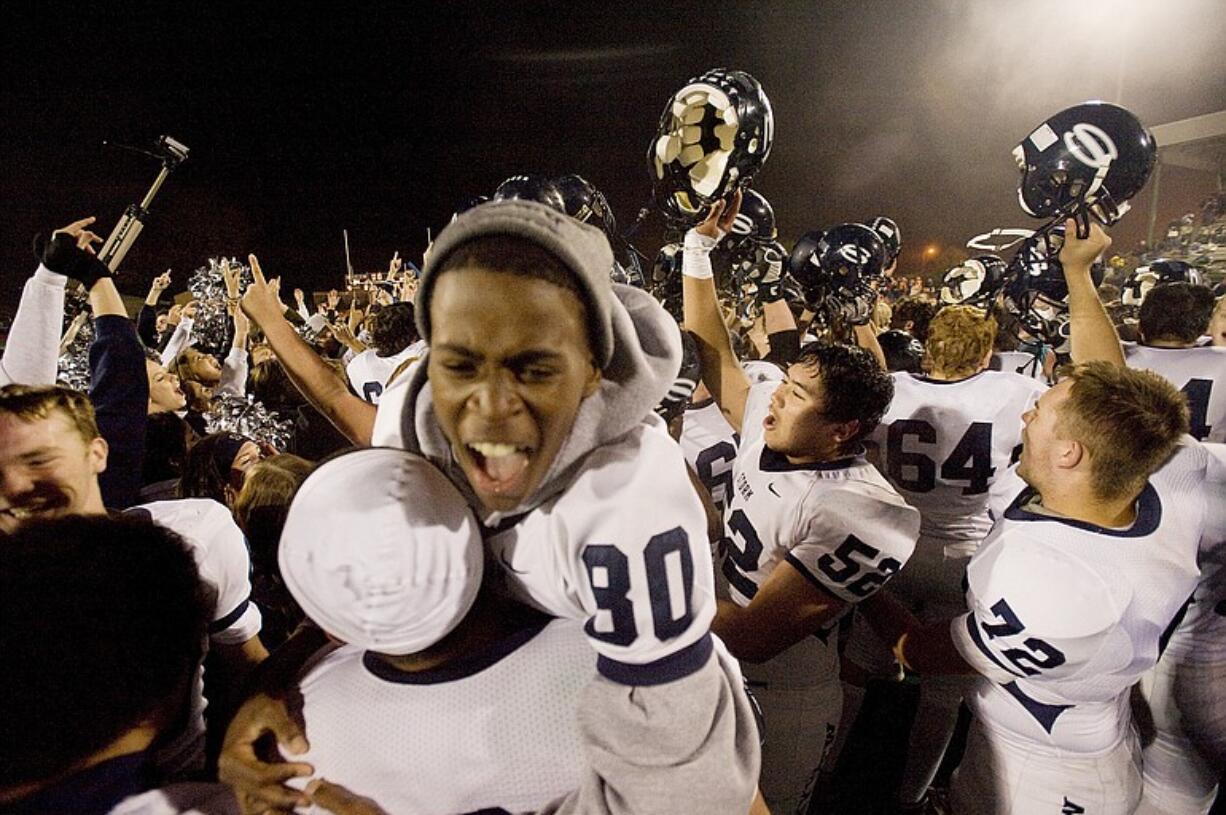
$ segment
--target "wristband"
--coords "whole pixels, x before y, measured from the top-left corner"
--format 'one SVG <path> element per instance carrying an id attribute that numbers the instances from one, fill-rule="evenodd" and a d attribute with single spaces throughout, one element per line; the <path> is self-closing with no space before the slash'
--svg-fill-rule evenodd
<path id="1" fill-rule="evenodd" d="M 709 257 L 710 253 L 718 243 L 721 237 L 712 237 L 700 234 L 694 229 L 690 229 L 685 235 L 683 247 L 682 272 L 684 276 L 700 279 L 712 279 L 714 275 Z"/>

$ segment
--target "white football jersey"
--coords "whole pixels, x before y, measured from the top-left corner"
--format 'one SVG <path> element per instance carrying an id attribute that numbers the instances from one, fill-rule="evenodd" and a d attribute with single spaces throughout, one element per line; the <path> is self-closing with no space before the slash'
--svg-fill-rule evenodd
<path id="1" fill-rule="evenodd" d="M 1201 573 L 1200 580 L 1183 620 L 1169 640 L 1165 656 L 1178 663 L 1226 663 L 1226 444 L 1206 443 L 1201 445 L 1212 457 L 1204 488 L 1209 496 L 1209 516 L 1198 557 Z"/>
<path id="2" fill-rule="evenodd" d="M 536 812 L 548 802 L 579 788 L 583 754 L 576 713 L 581 690 L 594 676 L 591 651 L 579 622 L 556 619 L 515 632 L 485 649 L 428 671 L 403 672 L 357 646 L 344 646 L 319 661 L 300 682 L 309 752 L 297 759 L 313 764 L 317 775 L 372 799 L 390 813 L 466 813 L 480 811 Z"/>
<path id="3" fill-rule="evenodd" d="M 715 609 L 713 571 L 708 543 L 705 512 L 689 479 L 680 448 L 667 433 L 662 420 L 651 413 L 634 431 L 589 453 L 563 492 L 525 514 L 495 521 L 491 516 L 486 541 L 491 553 L 507 570 L 511 591 L 523 602 L 555 616 L 585 620 L 585 630 L 599 656 L 597 667 L 609 680 L 632 685 L 672 681 L 703 667 L 712 652 L 709 628 Z"/>
<path id="4" fill-rule="evenodd" d="M 732 466 L 739 443 L 739 437 L 713 399 L 703 403 L 689 406 L 685 412 L 680 442 L 686 460 L 708 491 L 716 508 L 722 515 L 726 509 L 732 481 Z M 781 381 L 786 376 L 779 367 L 769 362 L 749 361 L 741 365 L 752 384 Z"/>
<path id="5" fill-rule="evenodd" d="M 1202 441 L 1226 442 L 1226 347 L 1165 348 L 1135 344 L 1124 344 L 1128 367 L 1151 370 L 1161 375 L 1183 392 L 1188 400 L 1191 417 L 1191 435 Z"/>
<path id="6" fill-rule="evenodd" d="M 952 556 L 969 556 L 992 527 L 987 508 L 989 491 L 996 477 L 1008 467 L 1015 449 L 1021 443 L 1022 417 L 1047 387 L 1040 382 L 1014 373 L 987 370 L 958 381 L 941 381 L 905 372 L 893 373 L 895 392 L 889 409 L 868 440 L 880 448 L 882 468 L 890 482 L 922 516 L 921 534 L 924 538 L 949 541 L 945 551 Z"/>
<path id="7" fill-rule="evenodd" d="M 1022 351 L 1005 351 L 993 353 L 990 366 L 991 370 L 1018 374 L 1038 381 L 1044 384 L 1050 384 L 1043 366 L 1043 358 L 1033 353 Z M 1047 349 L 1046 353 L 1054 353 Z"/>
<path id="8" fill-rule="evenodd" d="M 130 508 L 123 514 L 135 517 L 147 517 L 155 523 L 176 532 L 189 544 L 203 580 L 216 589 L 217 596 L 213 620 L 209 628 L 210 640 L 219 645 L 238 645 L 256 636 L 261 628 L 261 615 L 256 605 L 250 601 L 250 559 L 244 536 L 225 507 L 212 499 L 179 499 L 149 503 Z M 191 711 L 184 731 L 157 749 L 156 756 L 157 765 L 168 777 L 177 778 L 189 774 L 203 763 L 205 729 L 203 715 L 206 704 L 203 694 L 203 666 L 197 670 L 191 702 Z"/>
<path id="9" fill-rule="evenodd" d="M 1127 530 L 1112 530 L 1044 513 L 1032 489 L 1024 489 L 1010 504 L 967 567 L 969 612 L 951 621 L 951 634 L 962 657 L 982 675 L 967 701 L 976 717 L 992 732 L 1011 742 L 1083 754 L 1102 753 L 1117 746 L 1129 725 L 1128 690 L 1153 665 L 1198 582 L 1197 554 L 1210 500 L 1203 488 L 1210 456 L 1190 439 L 1150 481 L 1137 500 L 1137 518 Z"/>
<path id="10" fill-rule="evenodd" d="M 346 373 L 353 389 L 366 401 L 377 405 L 384 388 L 389 384 L 388 380 L 403 362 L 420 357 L 424 353 L 425 345 L 420 341 L 408 346 L 399 353 L 386 357 L 379 357 L 372 347 L 355 356 L 346 366 Z"/>
<path id="11" fill-rule="evenodd" d="M 733 495 L 725 515 L 726 547 L 723 571 L 729 581 L 732 600 L 746 606 L 779 562 L 786 560 L 826 592 L 852 605 L 872 594 L 906 563 L 914 548 L 920 524 L 919 515 L 861 455 L 821 464 L 795 465 L 765 445 L 763 425 L 776 384 L 764 383 L 750 389 L 742 426 L 742 444 L 735 463 Z"/>
<path id="12" fill-rule="evenodd" d="M 726 508 L 732 485 L 732 469 L 740 439 L 713 399 L 702 404 L 689 407 L 685 412 L 679 442 L 688 465 L 692 468 L 708 491 L 716 508 L 722 515 Z"/>

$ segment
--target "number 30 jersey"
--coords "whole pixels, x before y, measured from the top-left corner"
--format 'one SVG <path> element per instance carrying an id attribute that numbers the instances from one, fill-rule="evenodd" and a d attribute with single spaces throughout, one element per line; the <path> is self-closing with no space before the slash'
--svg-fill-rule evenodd
<path id="1" fill-rule="evenodd" d="M 1197 546 L 1212 520 L 1210 501 L 1221 501 L 1204 487 L 1212 462 L 1203 447 L 1188 439 L 1162 469 L 1153 475 L 1136 502 L 1136 521 L 1126 530 L 1107 529 L 1045 513 L 1031 488 L 1024 489 L 1010 504 L 967 567 L 969 612 L 951 621 L 951 635 L 960 653 L 983 677 L 966 699 L 976 717 L 992 732 L 1009 741 L 1083 754 L 1097 754 L 1114 748 L 1125 735 L 1129 723 L 1128 690 L 1156 661 L 1198 583 Z"/>
<path id="2" fill-rule="evenodd" d="M 795 465 L 765 445 L 763 424 L 776 383 L 764 383 L 751 388 L 744 414 L 741 447 L 735 463 L 732 496 L 725 514 L 726 549 L 723 567 L 734 602 L 747 606 L 774 568 L 784 559 L 826 592 L 851 605 L 871 595 L 907 562 L 915 546 L 920 521 L 918 512 L 907 504 L 872 465 L 859 456 L 819 464 Z"/>
<path id="3" fill-rule="evenodd" d="M 680 449 L 667 433 L 661 420 L 653 415 L 617 441 L 597 448 L 585 457 L 563 493 L 521 516 L 507 518 L 487 533 L 486 546 L 507 572 L 508 587 L 517 599 L 554 616 L 585 621 L 584 630 L 599 656 L 597 668 L 607 679 L 627 685 L 652 685 L 679 679 L 704 666 L 713 652 L 709 629 L 715 608 L 713 571 L 704 510 L 690 482 Z"/>
<path id="4" fill-rule="evenodd" d="M 952 556 L 969 556 L 992 527 L 987 508 L 991 483 L 1008 467 L 1014 448 L 1021 443 L 1022 415 L 1030 409 L 1047 386 L 1035 380 L 1011 372 L 983 371 L 960 381 L 941 381 L 905 373 L 894 373 L 895 394 L 889 410 L 869 439 L 880 448 L 883 469 L 888 479 L 922 516 L 921 537 L 947 541 L 946 553 Z"/>

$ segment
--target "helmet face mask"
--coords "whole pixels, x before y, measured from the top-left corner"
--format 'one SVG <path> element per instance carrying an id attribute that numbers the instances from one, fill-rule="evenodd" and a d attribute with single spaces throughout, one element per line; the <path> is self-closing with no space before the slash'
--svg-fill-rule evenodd
<path id="1" fill-rule="evenodd" d="M 1200 270 L 1183 260 L 1163 258 L 1158 258 L 1145 265 L 1139 266 L 1128 276 L 1121 291 L 1121 303 L 1130 306 L 1139 306 L 1152 288 L 1158 285 L 1175 282 L 1184 282 L 1196 285 L 1204 285 L 1204 279 Z"/>
<path id="2" fill-rule="evenodd" d="M 770 103 L 757 80 L 742 71 L 714 69 L 690 81 L 670 99 L 663 112 L 648 154 L 655 200 L 668 219 L 687 225 L 697 222 L 708 207 L 750 181 L 768 157 L 773 141 L 773 114 Z"/>
<path id="3" fill-rule="evenodd" d="M 970 258 L 962 264 L 949 270 L 944 276 L 939 296 L 940 302 L 945 305 L 958 304 L 985 306 L 993 300 L 1004 283 L 1006 272 L 1006 265 L 1002 259 L 995 255 L 986 254 Z"/>
<path id="4" fill-rule="evenodd" d="M 1022 210 L 1033 217 L 1057 219 L 1092 216 L 1107 226 L 1115 223 L 1128 209 L 1128 200 L 1137 194 L 1145 184 L 1156 160 L 1156 143 L 1152 135 L 1130 111 L 1105 102 L 1088 102 L 1064 110 L 1047 119 L 1031 132 L 1012 152 L 1022 174 L 1017 192 Z"/>
<path id="5" fill-rule="evenodd" d="M 1008 279 L 1003 286 L 1004 304 L 1007 310 L 1018 318 L 1020 325 L 1030 334 L 1054 346 L 1062 344 L 1057 330 L 1067 319 L 1067 305 L 1068 289 L 1063 267 L 1058 257 L 1064 241 L 1064 224 L 1059 224 L 1046 231 L 1039 232 L 1024 241 L 1007 269 Z M 1095 261 L 1091 266 L 1091 275 L 1095 286 L 1101 285 L 1106 268 L 1101 261 Z"/>

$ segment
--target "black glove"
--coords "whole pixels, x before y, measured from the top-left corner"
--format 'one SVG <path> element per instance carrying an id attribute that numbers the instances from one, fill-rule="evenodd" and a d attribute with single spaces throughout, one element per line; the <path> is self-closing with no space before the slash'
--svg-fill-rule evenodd
<path id="1" fill-rule="evenodd" d="M 81 282 L 88 292 L 99 279 L 112 276 L 111 270 L 94 255 L 78 247 L 74 237 L 65 232 L 57 232 L 48 242 L 40 233 L 34 237 L 33 247 L 36 258 L 49 270 Z"/>

